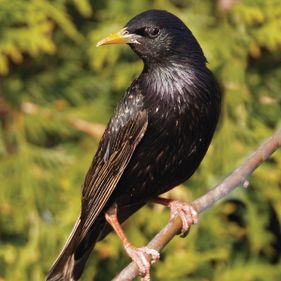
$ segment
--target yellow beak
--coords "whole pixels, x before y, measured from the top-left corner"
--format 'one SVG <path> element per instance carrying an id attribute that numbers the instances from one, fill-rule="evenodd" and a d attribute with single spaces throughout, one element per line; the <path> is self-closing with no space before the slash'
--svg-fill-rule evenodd
<path id="1" fill-rule="evenodd" d="M 98 42 L 96 45 L 98 47 L 102 45 L 115 44 L 123 44 L 130 43 L 141 44 L 136 40 L 142 37 L 141 36 L 136 34 L 130 34 L 125 28 L 120 31 L 112 34 Z"/>

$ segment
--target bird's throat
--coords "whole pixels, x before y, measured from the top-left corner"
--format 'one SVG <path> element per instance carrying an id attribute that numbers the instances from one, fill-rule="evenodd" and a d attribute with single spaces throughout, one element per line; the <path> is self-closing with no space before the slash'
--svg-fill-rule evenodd
<path id="1" fill-rule="evenodd" d="M 168 64 L 154 64 L 153 67 L 144 67 L 144 72 L 140 75 L 145 79 L 143 79 L 145 88 L 148 89 L 146 92 L 151 95 L 153 95 L 157 98 L 161 100 L 166 100 L 171 101 L 175 99 L 179 100 L 180 99 L 184 101 L 189 98 L 191 93 L 198 87 L 196 74 L 198 71 L 189 65 L 181 63 L 172 62 Z"/>

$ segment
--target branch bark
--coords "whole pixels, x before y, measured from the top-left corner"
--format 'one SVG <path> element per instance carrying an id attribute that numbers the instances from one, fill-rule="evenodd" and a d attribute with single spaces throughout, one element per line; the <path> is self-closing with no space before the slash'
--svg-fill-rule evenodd
<path id="1" fill-rule="evenodd" d="M 281 146 L 281 130 L 279 130 L 271 137 L 264 142 L 256 151 L 252 153 L 242 165 L 235 170 L 219 184 L 210 190 L 205 194 L 191 203 L 194 209 L 199 213 L 200 213 L 209 208 L 220 199 L 224 197 L 234 189 L 239 186 L 247 187 L 249 183 L 247 179 L 257 167 L 261 165 L 269 156 Z M 147 246 L 160 252 L 174 236 L 178 234 L 181 228 L 181 220 L 177 217 L 171 221 L 149 242 Z M 139 274 L 137 265 L 132 261 L 128 266 L 121 271 L 112 281 L 129 281 L 134 279 Z"/>

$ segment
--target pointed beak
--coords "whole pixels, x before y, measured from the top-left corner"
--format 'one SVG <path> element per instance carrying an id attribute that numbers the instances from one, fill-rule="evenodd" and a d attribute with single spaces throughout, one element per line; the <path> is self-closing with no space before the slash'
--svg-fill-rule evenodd
<path id="1" fill-rule="evenodd" d="M 136 34 L 130 34 L 127 30 L 126 28 L 125 28 L 120 31 L 112 34 L 98 42 L 96 45 L 98 47 L 102 45 L 115 44 L 124 44 L 131 43 L 140 44 L 138 41 L 139 38 L 141 38 L 141 36 Z"/>

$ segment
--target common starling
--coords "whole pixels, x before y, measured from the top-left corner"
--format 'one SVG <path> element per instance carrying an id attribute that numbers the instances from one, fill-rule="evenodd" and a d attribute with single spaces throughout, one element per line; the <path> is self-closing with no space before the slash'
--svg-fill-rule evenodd
<path id="1" fill-rule="evenodd" d="M 142 73 L 128 88 L 110 120 L 105 131 L 84 181 L 82 192 L 82 206 L 80 215 L 61 253 L 48 273 L 47 280 L 79 280 L 86 262 L 96 242 L 104 238 L 113 228 L 121 239 L 127 253 L 138 265 L 142 276 L 148 281 L 150 265 L 144 254 L 150 254 L 153 261 L 159 258 L 158 252 L 147 247 L 137 248 L 131 245 L 121 228 L 120 224 L 150 200 L 171 207 L 172 216 L 179 215 L 183 223 L 183 233 L 187 230 L 190 223 L 196 221 L 196 215 L 190 206 L 182 202 L 157 197 L 188 179 L 198 167 L 206 152 L 213 136 L 220 115 L 221 95 L 214 78 L 206 64 L 206 59 L 199 44 L 191 32 L 179 18 L 169 12 L 161 10 L 148 10 L 130 20 L 120 32 L 113 34 L 99 42 L 97 45 L 127 43 L 143 61 L 144 65 Z"/>

